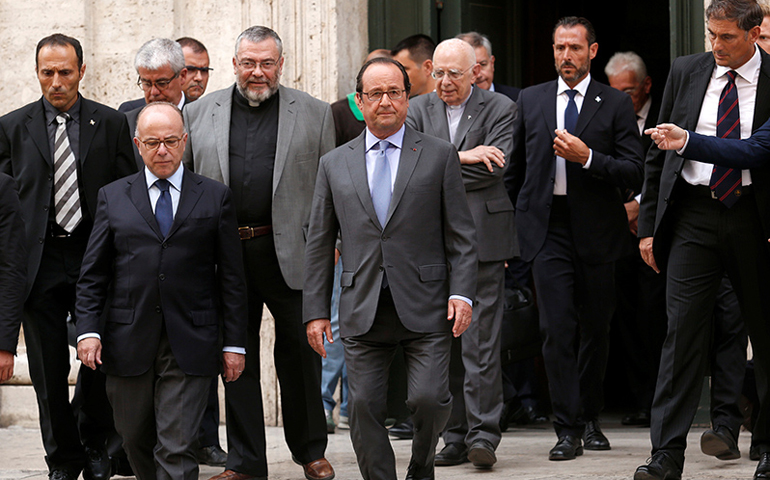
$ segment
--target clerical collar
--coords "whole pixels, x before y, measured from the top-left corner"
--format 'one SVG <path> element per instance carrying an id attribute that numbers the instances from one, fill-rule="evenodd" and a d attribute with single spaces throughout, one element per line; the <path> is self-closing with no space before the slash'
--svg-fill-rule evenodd
<path id="1" fill-rule="evenodd" d="M 244 97 L 236 86 L 234 89 L 234 101 L 239 105 L 245 108 L 250 109 L 259 110 L 263 110 L 270 106 L 278 99 L 279 95 L 279 90 L 258 105 L 254 105 L 245 97 Z"/>

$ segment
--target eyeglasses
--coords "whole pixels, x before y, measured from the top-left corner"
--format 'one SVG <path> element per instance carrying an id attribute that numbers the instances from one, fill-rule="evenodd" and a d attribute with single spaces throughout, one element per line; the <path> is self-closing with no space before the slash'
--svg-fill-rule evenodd
<path id="1" fill-rule="evenodd" d="M 146 140 L 140 142 L 146 146 L 144 147 L 151 151 L 157 150 L 162 143 L 168 149 L 176 149 L 180 144 L 182 138 L 173 136 L 162 140 L 153 138 Z"/>
<path id="2" fill-rule="evenodd" d="M 209 72 L 213 70 L 213 68 L 207 67 L 199 67 L 190 65 L 186 65 L 185 68 L 192 74 L 194 74 L 194 72 L 199 72 L 204 75 L 208 75 L 210 73 Z"/>
<path id="3" fill-rule="evenodd" d="M 258 65 L 261 71 L 270 71 L 276 68 L 278 62 L 274 60 L 265 60 L 261 62 L 255 62 L 251 60 L 238 60 L 237 63 L 243 70 L 247 71 L 251 71 L 255 70 Z"/>
<path id="4" fill-rule="evenodd" d="M 404 94 L 405 90 L 401 88 L 401 90 L 378 91 L 372 92 L 359 92 L 363 95 L 372 103 L 379 102 L 383 97 L 383 95 L 387 95 L 390 100 L 398 100 L 402 98 Z"/>
<path id="5" fill-rule="evenodd" d="M 432 78 L 436 80 L 442 80 L 446 74 L 449 78 L 449 79 L 454 81 L 460 79 L 465 73 L 471 69 L 475 65 L 472 65 L 466 69 L 462 71 L 455 69 L 451 69 L 447 71 L 439 70 L 434 70 L 431 74 Z"/>
<path id="6" fill-rule="evenodd" d="M 155 81 L 146 80 L 139 77 L 137 84 L 139 87 L 146 91 L 148 91 L 155 87 L 159 90 L 162 91 L 168 88 L 170 84 L 178 75 L 178 73 L 169 79 L 163 79 Z"/>
<path id="7" fill-rule="evenodd" d="M 623 92 L 629 95 L 633 96 L 636 92 L 640 90 L 643 85 L 643 83 L 638 83 L 635 87 L 624 89 Z"/>

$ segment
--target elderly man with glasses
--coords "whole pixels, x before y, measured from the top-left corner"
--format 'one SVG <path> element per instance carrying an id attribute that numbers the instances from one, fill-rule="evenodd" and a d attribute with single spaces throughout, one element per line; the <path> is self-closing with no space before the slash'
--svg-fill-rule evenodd
<path id="1" fill-rule="evenodd" d="M 433 75 L 436 91 L 413 99 L 407 115 L 407 124 L 419 131 L 450 141 L 458 151 L 467 198 L 477 231 L 478 265 L 478 278 L 472 323 L 467 332 L 453 341 L 450 368 L 450 386 L 454 400 L 451 414 L 443 433 L 445 447 L 435 456 L 436 466 L 458 465 L 470 460 L 476 467 L 491 468 L 496 461 L 495 450 L 501 439 L 499 421 L 503 406 L 500 349 L 500 339 L 502 324 L 505 261 L 516 255 L 513 207 L 503 184 L 506 156 L 513 150 L 513 122 L 516 115 L 516 105 L 508 98 L 474 86 L 474 81 L 480 70 L 473 47 L 460 39 L 450 39 L 439 44 L 433 54 Z"/>

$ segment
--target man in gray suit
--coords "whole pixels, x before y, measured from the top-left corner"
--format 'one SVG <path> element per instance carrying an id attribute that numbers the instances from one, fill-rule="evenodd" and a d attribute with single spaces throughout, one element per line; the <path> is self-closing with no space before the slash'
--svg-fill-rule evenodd
<path id="1" fill-rule="evenodd" d="M 233 62 L 236 78 L 236 85 L 210 94 L 191 104 L 183 112 L 189 131 L 189 142 L 184 158 L 185 164 L 196 172 L 227 184 L 232 188 L 246 268 L 249 303 L 248 357 L 245 371 L 239 380 L 226 385 L 227 429 L 229 453 L 225 472 L 212 478 L 232 480 L 267 478 L 266 448 L 260 384 L 259 335 L 263 302 L 275 318 L 276 341 L 274 357 L 280 386 L 286 442 L 297 462 L 303 465 L 306 478 L 312 479 L 333 479 L 334 471 L 324 456 L 327 443 L 326 424 L 320 392 L 321 361 L 307 343 L 302 317 L 303 262 L 305 250 L 305 237 L 319 157 L 334 148 L 335 134 L 330 106 L 300 91 L 280 86 L 280 78 L 284 61 L 280 37 L 268 27 L 254 26 L 238 36 Z"/>
<path id="2" fill-rule="evenodd" d="M 456 150 L 447 142 L 420 133 L 404 125 L 409 102 L 410 82 L 404 67 L 390 59 L 377 58 L 365 63 L 357 77 L 356 100 L 368 128 L 358 137 L 321 158 L 312 207 L 305 264 L 304 316 L 309 344 L 324 357 L 324 335 L 331 343 L 330 308 L 333 281 L 335 244 L 340 232 L 345 255 L 339 311 L 340 329 L 348 369 L 351 437 L 364 480 L 396 480 L 395 461 L 384 424 L 387 411 L 386 395 L 388 371 L 397 346 L 402 345 L 406 360 L 409 390 L 407 402 L 415 427 L 407 479 L 434 479 L 433 459 L 439 434 L 448 417 L 452 402 L 448 382 L 451 330 L 456 338 L 466 330 L 472 318 L 472 300 L 475 296 L 477 260 L 473 222 L 465 196 Z"/>
<path id="3" fill-rule="evenodd" d="M 407 124 L 420 131 L 452 142 L 459 152 L 466 194 L 477 232 L 479 265 L 474 320 L 468 332 L 453 342 L 450 386 L 454 399 L 452 413 L 443 434 L 446 445 L 436 457 L 436 465 L 457 465 L 470 460 L 476 467 L 491 468 L 496 461 L 495 450 L 501 439 L 499 420 L 503 409 L 500 350 L 500 340 L 502 324 L 505 261 L 516 256 L 513 207 L 503 184 L 505 156 L 513 150 L 513 124 L 517 107 L 509 98 L 473 86 L 474 79 L 479 72 L 473 47 L 463 40 L 451 39 L 438 44 L 433 59 L 433 76 L 436 80 L 436 92 L 413 99 L 407 118 Z"/>

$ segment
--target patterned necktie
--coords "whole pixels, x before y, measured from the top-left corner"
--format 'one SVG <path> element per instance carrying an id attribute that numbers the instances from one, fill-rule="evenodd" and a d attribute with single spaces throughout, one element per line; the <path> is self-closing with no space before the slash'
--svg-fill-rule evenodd
<path id="1" fill-rule="evenodd" d="M 155 216 L 159 226 L 162 236 L 166 237 L 173 221 L 173 213 L 171 197 L 169 191 L 170 183 L 165 179 L 160 179 L 155 182 L 155 186 L 161 191 L 160 195 L 156 203 Z"/>
<path id="2" fill-rule="evenodd" d="M 391 143 L 387 140 L 383 140 L 378 143 L 379 152 L 376 157 L 372 180 L 371 193 L 374 206 L 380 225 L 384 228 L 386 218 L 392 194 L 391 188 L 391 173 L 386 152 Z"/>
<path id="3" fill-rule="evenodd" d="M 569 97 L 568 103 L 564 113 L 564 127 L 569 133 L 574 134 L 576 127 L 578 117 L 578 113 L 577 106 L 575 100 L 575 96 L 579 91 L 573 89 L 565 91 Z"/>
<path id="4" fill-rule="evenodd" d="M 82 218 L 79 195 L 77 173 L 77 167 L 74 154 L 71 150 L 66 128 L 66 123 L 70 116 L 65 113 L 60 113 L 56 118 L 58 125 L 55 133 L 54 146 L 54 195 L 55 217 L 56 223 L 66 231 L 70 233 L 77 227 Z"/>
<path id="5" fill-rule="evenodd" d="M 737 89 L 735 84 L 736 72 L 731 70 L 727 72 L 727 82 L 720 96 L 716 131 L 718 137 L 740 139 L 740 115 Z M 742 181 L 741 170 L 715 165 L 710 179 L 709 186 L 716 197 L 728 208 L 734 205 L 739 198 Z"/>

